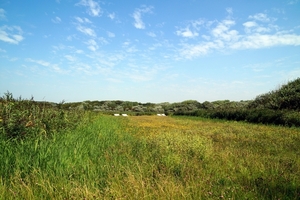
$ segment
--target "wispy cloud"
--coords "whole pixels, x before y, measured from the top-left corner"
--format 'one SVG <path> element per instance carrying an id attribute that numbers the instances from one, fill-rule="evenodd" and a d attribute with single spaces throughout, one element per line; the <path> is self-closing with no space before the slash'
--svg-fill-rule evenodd
<path id="1" fill-rule="evenodd" d="M 266 14 L 262 13 L 258 13 L 254 15 L 250 15 L 249 18 L 250 19 L 252 19 L 263 22 L 270 22 L 271 20 Z"/>
<path id="2" fill-rule="evenodd" d="M 83 25 L 78 25 L 77 28 L 77 30 L 87 35 L 92 37 L 96 37 L 96 34 L 94 30 L 90 28 L 82 26 Z"/>
<path id="3" fill-rule="evenodd" d="M 288 2 L 289 5 L 293 5 L 298 3 L 300 1 L 298 0 L 292 0 Z"/>
<path id="4" fill-rule="evenodd" d="M 192 44 L 186 44 L 182 46 L 184 47 L 180 49 L 180 53 L 182 57 L 189 59 L 196 57 L 205 55 L 209 53 L 213 50 L 215 49 L 219 49 L 223 48 L 224 45 L 222 41 L 216 41 L 212 42 L 205 42 L 194 45 Z"/>
<path id="5" fill-rule="evenodd" d="M 77 60 L 76 57 L 70 55 L 66 55 L 64 56 L 68 61 L 73 62 L 75 62 Z"/>
<path id="6" fill-rule="evenodd" d="M 83 6 L 88 7 L 88 10 L 87 11 L 89 15 L 94 16 L 101 16 L 102 14 L 102 12 L 101 7 L 100 7 L 98 2 L 91 0 L 81 0 L 81 1 L 76 4 L 76 5 L 80 5 Z"/>
<path id="7" fill-rule="evenodd" d="M 152 13 L 152 12 L 153 7 L 151 6 L 143 6 L 140 8 L 135 9 L 134 14 L 133 12 L 132 16 L 134 19 L 134 24 L 132 24 L 136 27 L 134 28 L 141 29 L 145 29 L 145 25 L 142 19 L 142 14 Z"/>
<path id="8" fill-rule="evenodd" d="M 42 60 L 36 60 L 31 58 L 27 58 L 26 61 L 29 62 L 35 63 L 42 66 L 47 67 L 54 71 L 58 73 L 65 73 L 68 71 L 63 70 L 56 64 L 52 64 L 49 62 Z"/>
<path id="9" fill-rule="evenodd" d="M 96 51 L 99 47 L 97 43 L 94 39 L 91 39 L 87 41 L 86 44 L 87 44 L 89 49 L 92 51 Z"/>
<path id="10" fill-rule="evenodd" d="M 242 39 L 236 42 L 229 45 L 230 48 L 235 49 L 257 49 L 270 47 L 277 46 L 299 46 L 300 44 L 300 35 L 290 34 L 277 34 L 273 35 L 261 34 L 256 34 L 254 35 L 244 36 Z"/>
<path id="11" fill-rule="evenodd" d="M 251 15 L 247 18 L 253 21 L 247 21 L 243 23 L 245 33 L 243 34 L 233 28 L 236 24 L 235 20 L 230 19 L 226 19 L 222 21 L 218 22 L 208 22 L 202 25 L 209 27 L 207 35 L 202 35 L 203 40 L 199 39 L 195 40 L 199 42 L 195 44 L 195 42 L 191 43 L 186 42 L 181 44 L 181 48 L 179 50 L 181 57 L 189 59 L 205 55 L 211 52 L 215 51 L 234 50 L 253 49 L 268 48 L 278 46 L 300 46 L 300 35 L 295 34 L 290 31 L 283 31 L 279 32 L 280 29 L 277 25 L 273 24 L 276 20 L 267 16 L 268 15 L 261 13 L 257 13 L 259 14 Z M 195 34 L 188 29 L 184 31 L 177 31 L 177 35 L 185 37 L 194 37 Z"/>
<path id="12" fill-rule="evenodd" d="M 127 75 L 125 76 L 128 77 L 133 81 L 138 82 L 150 81 L 154 77 L 157 72 L 157 71 L 156 67 L 144 66 L 142 66 L 131 63 L 129 66 L 130 68 L 126 70 L 127 71 L 123 73 Z"/>
<path id="13" fill-rule="evenodd" d="M 230 15 L 234 14 L 233 13 L 233 9 L 231 7 L 227 7 L 229 8 L 226 8 L 227 13 Z"/>
<path id="14" fill-rule="evenodd" d="M 53 23 L 60 23 L 61 22 L 61 18 L 60 18 L 56 16 L 55 18 L 51 20 Z"/>
<path id="15" fill-rule="evenodd" d="M 227 41 L 237 40 L 239 36 L 238 33 L 239 35 L 238 31 L 234 30 L 230 30 L 231 26 L 235 25 L 235 21 L 231 20 L 223 20 L 222 22 L 218 23 L 218 24 L 214 29 L 213 27 L 212 32 L 211 30 L 213 36 L 217 39 L 219 39 Z"/>
<path id="16" fill-rule="evenodd" d="M 0 27 L 0 40 L 9 43 L 14 44 L 18 44 L 25 38 L 22 36 L 23 32 L 22 29 L 18 26 L 9 26 L 3 25 L 5 26 Z"/>
<path id="17" fill-rule="evenodd" d="M 46 67 L 50 66 L 50 63 L 46 61 L 42 60 L 37 60 L 29 58 L 27 58 L 26 61 L 35 63 Z"/>
<path id="18" fill-rule="evenodd" d="M 177 30 L 176 33 L 179 37 L 180 36 L 190 38 L 197 37 L 199 34 L 196 32 L 191 31 L 189 27 L 186 27 L 188 28 Z"/>
<path id="19" fill-rule="evenodd" d="M 5 13 L 6 13 L 4 9 L 0 8 L 0 20 L 6 20 L 6 18 Z"/>
<path id="20" fill-rule="evenodd" d="M 151 37 L 156 37 L 156 34 L 153 32 L 148 32 L 147 35 Z"/>
<path id="21" fill-rule="evenodd" d="M 113 38 L 115 37 L 115 34 L 111 32 L 107 31 L 107 33 L 108 37 Z"/>
<path id="22" fill-rule="evenodd" d="M 116 16 L 115 17 L 115 13 L 109 13 L 107 16 L 112 20 L 114 20 Z"/>
<path id="23" fill-rule="evenodd" d="M 76 17 L 74 18 L 80 23 L 92 23 L 88 18 L 84 18 Z"/>
<path id="24" fill-rule="evenodd" d="M 200 27 L 204 22 L 204 21 L 200 19 L 198 20 L 189 21 L 185 28 L 177 28 L 178 30 L 176 31 L 176 35 L 187 38 L 193 38 L 199 36 Z"/>

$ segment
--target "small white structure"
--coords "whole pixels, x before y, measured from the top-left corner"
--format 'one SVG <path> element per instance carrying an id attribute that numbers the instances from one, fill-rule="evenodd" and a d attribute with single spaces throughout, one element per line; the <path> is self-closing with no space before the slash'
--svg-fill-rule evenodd
<path id="1" fill-rule="evenodd" d="M 164 114 L 157 114 L 157 116 L 167 116 Z"/>
<path id="2" fill-rule="evenodd" d="M 123 114 L 121 115 L 127 117 L 129 115 L 125 114 Z"/>
<path id="3" fill-rule="evenodd" d="M 114 116 L 120 116 L 120 114 L 114 114 Z"/>
<path id="4" fill-rule="evenodd" d="M 157 114 L 157 116 L 163 116 L 161 114 Z"/>

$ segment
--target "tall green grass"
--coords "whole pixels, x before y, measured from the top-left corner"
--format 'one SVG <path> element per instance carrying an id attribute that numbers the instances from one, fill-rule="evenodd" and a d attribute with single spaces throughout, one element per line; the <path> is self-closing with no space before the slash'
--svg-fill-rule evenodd
<path id="1" fill-rule="evenodd" d="M 300 149 L 300 130 L 296 129 L 220 121 L 202 120 L 193 120 L 196 118 L 178 118 L 149 116 L 145 117 L 130 117 L 126 118 L 101 115 L 86 114 L 76 128 L 54 134 L 50 137 L 40 136 L 20 139 L 9 139 L 3 135 L 0 139 L 0 199 L 300 199 Z"/>

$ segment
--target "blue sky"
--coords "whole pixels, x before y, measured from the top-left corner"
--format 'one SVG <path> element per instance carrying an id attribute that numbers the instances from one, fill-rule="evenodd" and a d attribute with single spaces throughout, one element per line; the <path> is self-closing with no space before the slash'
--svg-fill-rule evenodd
<path id="1" fill-rule="evenodd" d="M 106 0 L 49 0 L 45 1 L 35 0 L 28 1 L 2 0 L 0 6 L 0 90 L 1 97 L 7 91 L 12 92 L 15 97 L 19 97 L 56 102 L 62 101 L 71 102 L 90 100 L 125 100 L 143 102 L 180 102 L 185 100 L 210 101 L 230 99 L 234 101 L 254 99 L 257 95 L 268 92 L 300 76 L 300 0 L 294 0 L 192 0 L 132 0 L 128 1 Z"/>

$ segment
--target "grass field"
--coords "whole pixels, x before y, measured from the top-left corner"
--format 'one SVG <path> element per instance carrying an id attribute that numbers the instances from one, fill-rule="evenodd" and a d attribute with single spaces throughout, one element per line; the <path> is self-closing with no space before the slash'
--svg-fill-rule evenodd
<path id="1" fill-rule="evenodd" d="M 162 117 L 154 116 L 118 117 L 99 115 L 91 120 L 86 121 L 77 126 L 75 130 L 55 134 L 47 138 L 41 134 L 38 138 L 30 138 L 19 140 L 10 140 L 0 137 L 0 199 L 7 199 L 239 199 L 300 199 L 300 129 L 274 126 L 257 125 L 237 122 L 220 121 L 188 117 Z"/>

